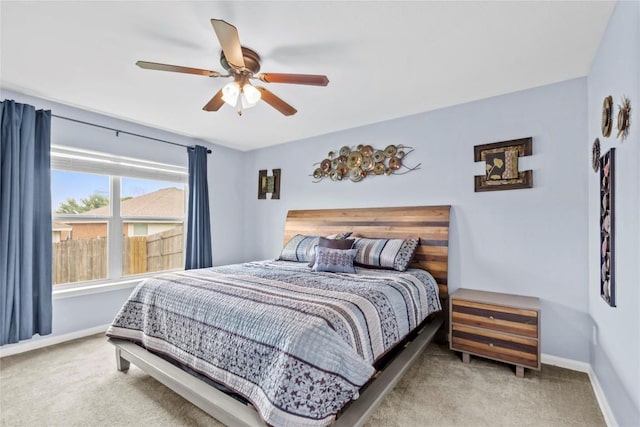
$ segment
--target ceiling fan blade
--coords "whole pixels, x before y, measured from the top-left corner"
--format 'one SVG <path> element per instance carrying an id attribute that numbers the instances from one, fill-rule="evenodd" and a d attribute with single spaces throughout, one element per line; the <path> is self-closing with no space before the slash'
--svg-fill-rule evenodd
<path id="1" fill-rule="evenodd" d="M 194 68 L 173 65 L 150 62 L 142 61 L 137 61 L 135 64 L 144 69 L 158 70 L 163 71 L 168 71 L 186 73 L 206 76 L 211 77 L 218 77 L 222 74 L 216 71 Z"/>
<path id="2" fill-rule="evenodd" d="M 323 75 L 297 74 L 268 73 L 267 73 L 263 73 L 257 76 L 261 81 L 269 83 L 278 83 L 299 84 L 306 85 L 327 86 L 329 82 L 328 78 Z"/>
<path id="3" fill-rule="evenodd" d="M 217 36 L 227 61 L 231 65 L 237 68 L 241 68 L 246 67 L 238 34 L 236 27 L 223 20 L 211 19 L 211 23 Z"/>
<path id="4" fill-rule="evenodd" d="M 222 99 L 223 94 L 221 88 L 214 96 L 203 108 L 203 110 L 208 111 L 218 111 L 224 103 Z"/>
<path id="5" fill-rule="evenodd" d="M 286 116 L 294 115 L 297 111 L 296 109 L 281 99 L 265 88 L 263 87 L 255 86 L 261 93 L 261 99 Z"/>

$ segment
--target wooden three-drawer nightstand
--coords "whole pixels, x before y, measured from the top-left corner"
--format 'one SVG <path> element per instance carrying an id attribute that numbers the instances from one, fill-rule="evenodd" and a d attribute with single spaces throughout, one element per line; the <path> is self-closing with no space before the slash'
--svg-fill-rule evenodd
<path id="1" fill-rule="evenodd" d="M 459 289 L 450 296 L 450 349 L 462 352 L 463 363 L 469 363 L 471 354 L 516 365 L 516 376 L 524 377 L 524 367 L 540 370 L 540 304 L 538 298 L 466 289 Z"/>

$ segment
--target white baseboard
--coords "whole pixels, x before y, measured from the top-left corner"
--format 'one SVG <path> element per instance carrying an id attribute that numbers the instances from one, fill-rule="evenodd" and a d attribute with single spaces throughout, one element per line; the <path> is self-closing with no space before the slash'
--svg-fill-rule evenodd
<path id="1" fill-rule="evenodd" d="M 617 427 L 618 424 L 606 398 L 603 390 L 592 368 L 590 367 L 588 374 L 597 400 L 604 417 L 606 423 L 608 427 Z"/>
<path id="2" fill-rule="evenodd" d="M 541 362 L 544 364 L 555 366 L 580 372 L 587 373 L 587 374 L 591 371 L 591 367 L 589 363 L 565 358 L 547 354 L 542 353 L 541 356 Z"/>
<path id="3" fill-rule="evenodd" d="M 547 354 L 541 354 L 541 362 L 544 364 L 550 365 L 585 373 L 588 374 L 593 390 L 606 423 L 608 427 L 617 427 L 617 423 L 603 391 L 593 370 L 589 363 L 569 359 Z"/>
<path id="4" fill-rule="evenodd" d="M 47 336 L 40 338 L 36 338 L 18 343 L 6 345 L 0 348 L 0 358 L 17 354 L 61 343 L 67 341 L 99 333 L 106 331 L 110 324 L 106 324 L 82 330 L 60 335 Z"/>

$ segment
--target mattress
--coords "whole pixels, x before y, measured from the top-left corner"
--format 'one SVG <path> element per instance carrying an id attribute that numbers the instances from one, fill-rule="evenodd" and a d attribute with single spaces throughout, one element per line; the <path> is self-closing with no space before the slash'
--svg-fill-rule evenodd
<path id="1" fill-rule="evenodd" d="M 374 364 L 425 319 L 428 315 L 441 309 L 437 284 L 429 272 L 410 268 L 406 272 L 357 268 L 357 274 L 312 272 L 306 263 L 279 261 L 260 261 L 221 267 L 166 273 L 143 281 L 131 294 L 107 331 L 109 337 L 127 339 L 217 382 L 250 401 L 267 424 L 278 426 L 322 426 L 330 424 L 343 406 L 359 396 L 359 389 L 375 374 Z"/>

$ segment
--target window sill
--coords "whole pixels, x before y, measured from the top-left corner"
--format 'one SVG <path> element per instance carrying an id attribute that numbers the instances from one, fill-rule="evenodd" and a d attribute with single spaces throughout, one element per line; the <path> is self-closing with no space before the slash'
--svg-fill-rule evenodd
<path id="1" fill-rule="evenodd" d="M 99 293 L 106 292 L 135 287 L 143 278 L 135 278 L 137 279 L 97 284 L 79 286 L 75 286 L 71 288 L 63 289 L 54 289 L 52 293 L 52 297 L 54 300 Z"/>
<path id="2" fill-rule="evenodd" d="M 124 279 L 117 281 L 98 283 L 89 283 L 81 285 L 71 286 L 68 285 L 58 289 L 53 288 L 52 297 L 54 300 L 100 293 L 113 291 L 135 287 L 143 280 L 147 278 L 152 277 L 161 273 L 165 273 L 171 271 L 182 271 L 180 270 L 166 270 L 161 272 L 157 272 L 153 274 L 138 275 L 134 277 Z"/>

